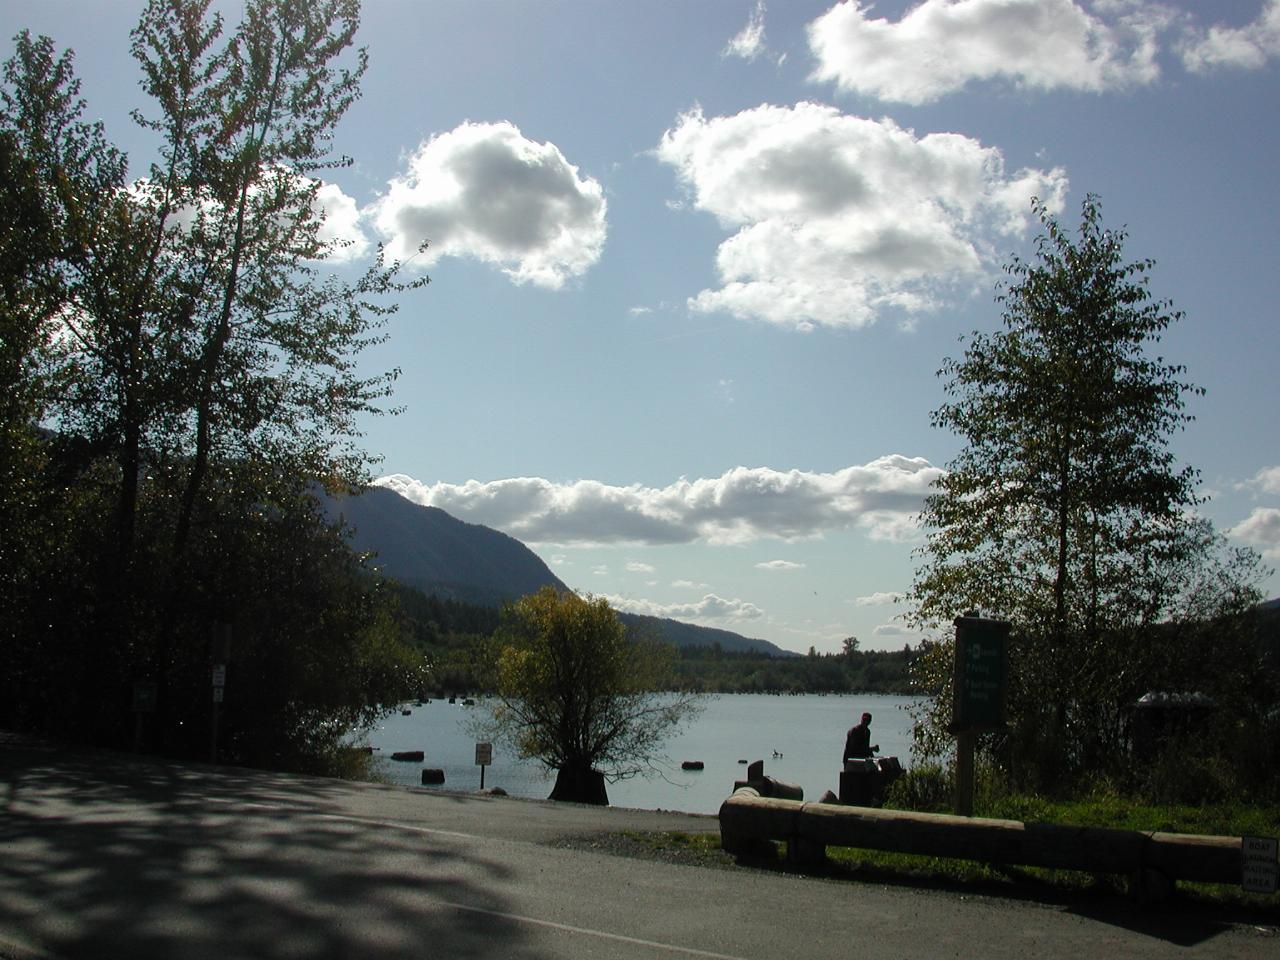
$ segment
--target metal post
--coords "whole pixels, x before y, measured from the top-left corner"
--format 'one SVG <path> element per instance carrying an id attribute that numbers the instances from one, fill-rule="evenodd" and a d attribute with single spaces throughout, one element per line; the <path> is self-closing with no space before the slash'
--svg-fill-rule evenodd
<path id="1" fill-rule="evenodd" d="M 969 817 L 973 815 L 974 783 L 974 761 L 976 734 L 971 731 L 957 733 L 956 757 L 955 807 L 957 815 Z"/>

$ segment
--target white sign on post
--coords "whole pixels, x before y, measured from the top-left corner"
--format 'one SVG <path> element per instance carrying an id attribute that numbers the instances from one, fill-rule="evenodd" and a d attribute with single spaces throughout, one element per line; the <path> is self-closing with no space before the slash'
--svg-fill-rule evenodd
<path id="1" fill-rule="evenodd" d="M 1242 886 L 1245 891 L 1268 894 L 1276 893 L 1278 889 L 1278 875 L 1280 875 L 1280 862 L 1278 862 L 1278 849 L 1280 845 L 1276 838 L 1247 837 L 1242 837 Z"/>
<path id="2" fill-rule="evenodd" d="M 212 667 L 212 686 L 218 688 L 226 686 L 226 664 L 219 664 Z"/>

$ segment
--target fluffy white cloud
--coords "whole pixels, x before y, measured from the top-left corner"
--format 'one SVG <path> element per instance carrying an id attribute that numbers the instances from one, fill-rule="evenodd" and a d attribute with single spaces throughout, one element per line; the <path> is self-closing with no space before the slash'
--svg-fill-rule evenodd
<path id="1" fill-rule="evenodd" d="M 1254 477 L 1236 486 L 1241 489 L 1253 489 L 1272 494 L 1280 494 L 1280 465 L 1261 469 Z"/>
<path id="2" fill-rule="evenodd" d="M 686 579 L 682 579 L 671 582 L 671 587 L 679 589 L 706 589 L 708 584 L 700 582 L 691 581 Z"/>
<path id="3" fill-rule="evenodd" d="M 1260 548 L 1264 556 L 1272 560 L 1280 560 L 1280 509 L 1267 507 L 1253 510 L 1248 518 L 1228 531 L 1231 536 Z"/>
<path id="4" fill-rule="evenodd" d="M 784 560 L 778 559 L 754 564 L 757 569 L 769 571 L 788 571 L 801 569 L 805 569 L 805 564 Z"/>
<path id="5" fill-rule="evenodd" d="M 762 610 L 752 603 L 739 599 L 726 599 L 713 594 L 708 594 L 696 602 L 664 604 L 642 599 L 609 596 L 605 597 L 615 609 L 624 612 L 679 620 L 700 621 L 742 621 L 759 619 L 764 615 Z"/>
<path id="6" fill-rule="evenodd" d="M 322 183 L 317 192 L 314 204 L 321 216 L 319 239 L 330 247 L 326 262 L 342 263 L 364 258 L 369 252 L 371 244 L 362 226 L 362 215 L 354 199 L 343 192 L 336 184 Z"/>
<path id="7" fill-rule="evenodd" d="M 1207 29 L 1197 29 L 1190 31 L 1179 49 L 1184 65 L 1193 72 L 1202 72 L 1221 67 L 1257 69 L 1266 65 L 1269 60 L 1280 56 L 1280 0 L 1269 0 L 1255 21 L 1241 27 L 1215 25 Z"/>
<path id="8" fill-rule="evenodd" d="M 1007 177 L 1001 152 L 957 133 L 919 136 L 888 119 L 872 120 L 843 114 L 833 107 L 807 102 L 788 107 L 764 105 L 731 116 L 706 119 L 699 109 L 684 115 L 664 135 L 655 155 L 675 168 L 695 207 L 713 214 L 724 228 L 738 231 L 717 250 L 720 289 L 702 291 L 689 302 L 694 311 L 718 311 L 804 330 L 817 325 L 854 328 L 872 323 L 880 312 L 893 308 L 908 316 L 931 309 L 959 283 L 969 288 L 995 260 L 994 239 L 1026 229 L 1031 196 L 1039 196 L 1055 211 L 1061 208 L 1068 184 L 1063 171 L 1024 169 Z"/>
<path id="9" fill-rule="evenodd" d="M 513 123 L 467 123 L 423 142 L 408 160 L 408 169 L 389 183 L 387 192 L 372 207 L 376 227 L 388 238 L 388 253 L 394 258 L 409 259 L 424 240 L 431 244 L 416 262 L 427 265 L 444 256 L 470 257 L 498 266 L 516 282 L 555 288 L 580 275 L 599 260 L 606 237 L 606 204 L 600 183 L 579 173 L 554 144 L 528 140 Z"/>
<path id="10" fill-rule="evenodd" d="M 309 189 L 315 189 L 311 206 L 318 222 L 317 237 L 327 248 L 323 261 L 334 264 L 346 263 L 366 257 L 372 245 L 363 227 L 364 214 L 359 208 L 355 200 L 335 184 L 299 175 L 282 165 L 269 165 L 262 168 L 262 177 L 248 190 L 251 199 L 272 194 L 279 187 L 299 192 Z M 189 231 L 200 217 L 226 216 L 228 212 L 206 193 L 203 199 L 196 199 L 169 211 L 167 222 L 169 227 L 181 233 Z M 129 184 L 126 189 L 131 199 L 137 203 L 157 209 L 170 201 L 161 188 L 148 178 L 141 178 Z"/>
<path id="11" fill-rule="evenodd" d="M 1112 0 L 1092 5 L 1111 17 L 1105 21 L 1074 0 L 925 0 L 909 10 L 896 22 L 870 16 L 872 4 L 854 0 L 836 5 L 809 25 L 809 43 L 817 64 L 810 79 L 834 83 L 843 91 L 916 105 L 931 102 L 974 81 L 1004 79 L 1029 88 L 1098 91 L 1148 83 L 1157 79 L 1157 35 L 1171 16 L 1163 5 Z"/>
<path id="12" fill-rule="evenodd" d="M 877 625 L 873 631 L 873 635 L 879 638 L 888 639 L 905 638 L 910 639 L 919 637 L 919 632 L 910 629 L 900 624 L 893 623 Z"/>
<path id="13" fill-rule="evenodd" d="M 753 61 L 765 52 L 764 33 L 765 0 L 757 0 L 757 4 L 747 23 L 740 32 L 729 41 L 722 53 L 724 57 L 734 56 Z"/>
<path id="14" fill-rule="evenodd" d="M 531 544 L 665 544 L 701 541 L 718 544 L 741 543 L 764 538 L 792 540 L 820 537 L 826 532 L 858 526 L 874 538 L 898 537 L 912 529 L 924 497 L 943 471 L 922 458 L 891 455 L 831 473 L 737 467 L 716 478 L 678 481 L 665 487 L 613 486 L 586 480 L 561 485 L 542 478 L 518 478 L 486 482 L 424 484 L 404 475 L 393 475 L 374 481 L 417 503 L 438 507 L 463 520 L 492 526 Z"/>
<path id="15" fill-rule="evenodd" d="M 858 597 L 853 601 L 854 605 L 862 607 L 869 606 L 894 605 L 900 601 L 900 594 L 885 592 L 877 592 L 872 594 Z"/>
<path id="16" fill-rule="evenodd" d="M 656 568 L 652 565 L 644 562 L 631 560 L 627 562 L 625 568 L 629 573 L 654 573 Z"/>

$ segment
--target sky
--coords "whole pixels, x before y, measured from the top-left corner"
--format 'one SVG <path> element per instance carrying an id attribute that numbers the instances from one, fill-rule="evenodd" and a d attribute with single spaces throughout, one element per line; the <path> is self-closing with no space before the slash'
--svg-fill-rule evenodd
<path id="1" fill-rule="evenodd" d="M 368 373 L 398 367 L 397 416 L 368 419 L 363 440 L 387 486 L 467 521 L 496 527 L 527 543 L 571 588 L 609 598 L 618 608 L 729 629 L 794 650 L 837 651 L 850 635 L 865 649 L 895 649 L 921 638 L 900 619 L 923 539 L 914 517 L 961 441 L 929 424 L 944 395 L 937 371 L 966 333 L 1000 326 L 995 290 L 1010 256 L 1033 256 L 1035 196 L 1073 228 L 1086 194 L 1099 196 L 1106 226 L 1128 230 L 1127 259 L 1152 259 L 1151 292 L 1185 314 L 1159 346 L 1206 394 L 1187 402 L 1195 421 L 1171 440 L 1178 459 L 1198 469 L 1203 512 L 1234 545 L 1255 547 L 1273 567 L 1280 561 L 1279 329 L 1280 277 L 1280 0 L 926 0 L 919 2 L 595 0 L 366 0 L 358 39 L 371 58 L 361 97 L 340 124 L 333 145 L 355 161 L 325 183 L 326 230 L 351 241 L 335 271 L 353 271 L 379 241 L 431 284 L 404 296 L 385 343 L 361 356 Z M 155 147 L 128 117 L 146 104 L 128 48 L 137 0 L 0 0 L 0 17 L 10 37 L 25 26 L 73 49 L 88 108 L 142 172 Z M 1280 596 L 1280 577 L 1269 575 L 1262 592 Z"/>

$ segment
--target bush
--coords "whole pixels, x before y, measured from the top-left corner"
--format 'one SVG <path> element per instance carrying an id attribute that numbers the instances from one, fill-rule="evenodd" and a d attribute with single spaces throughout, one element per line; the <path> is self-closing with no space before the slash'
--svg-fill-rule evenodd
<path id="1" fill-rule="evenodd" d="M 942 812 L 951 810 L 954 789 L 951 772 L 936 763 L 912 767 L 890 786 L 885 798 L 885 807 L 925 812 Z"/>
<path id="2" fill-rule="evenodd" d="M 1146 769 L 1140 785 L 1140 795 L 1152 804 L 1173 804 L 1197 805 L 1224 803 L 1240 796 L 1240 785 L 1229 761 L 1221 756 L 1201 757 L 1171 749 L 1164 752 Z"/>

